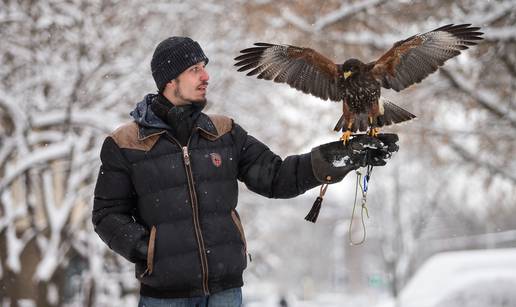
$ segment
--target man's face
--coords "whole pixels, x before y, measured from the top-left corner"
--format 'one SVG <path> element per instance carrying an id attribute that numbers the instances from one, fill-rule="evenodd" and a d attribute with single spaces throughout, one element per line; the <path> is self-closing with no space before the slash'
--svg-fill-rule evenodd
<path id="1" fill-rule="evenodd" d="M 205 64 L 203 61 L 188 68 L 183 72 L 174 80 L 170 83 L 172 91 L 171 90 L 172 100 L 175 105 L 182 105 L 199 102 L 205 103 L 209 76 L 205 68 Z"/>

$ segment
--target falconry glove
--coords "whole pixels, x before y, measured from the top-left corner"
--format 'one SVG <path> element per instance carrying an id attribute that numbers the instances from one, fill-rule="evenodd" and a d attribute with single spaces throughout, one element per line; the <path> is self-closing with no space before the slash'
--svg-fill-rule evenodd
<path id="1" fill-rule="evenodd" d="M 357 135 L 351 138 L 349 142 L 345 145 L 342 141 L 337 141 L 321 145 L 312 149 L 311 154 L 312 169 L 315 176 L 321 183 L 335 183 L 341 181 L 350 171 L 358 169 L 359 167 L 372 166 L 382 166 L 386 164 L 386 160 L 390 158 L 393 152 L 397 152 L 399 148 L 397 144 L 398 138 L 396 134 L 380 134 L 376 137 L 372 137 L 367 135 Z"/>
<path id="2" fill-rule="evenodd" d="M 367 166 L 382 166 L 386 164 L 386 160 L 390 158 L 393 152 L 397 152 L 399 148 L 397 144 L 398 138 L 397 134 L 378 134 L 376 138 L 368 135 L 356 135 L 350 138 L 346 145 L 343 141 L 338 141 L 324 144 L 312 149 L 311 155 L 312 169 L 315 176 L 322 184 L 320 189 L 320 193 L 312 206 L 311 210 L 305 218 L 308 221 L 315 223 L 318 217 L 324 195 L 329 184 L 341 181 L 350 171 Z"/>

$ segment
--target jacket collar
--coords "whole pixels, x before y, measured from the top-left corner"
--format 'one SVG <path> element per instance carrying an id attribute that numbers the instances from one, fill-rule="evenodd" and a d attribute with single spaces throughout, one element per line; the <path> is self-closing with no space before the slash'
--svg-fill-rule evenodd
<path id="1" fill-rule="evenodd" d="M 199 131 L 200 135 L 207 139 L 211 140 L 215 140 L 219 137 L 218 132 L 215 126 L 211 120 L 209 116 L 201 112 L 201 113 L 194 124 L 194 132 Z M 138 127 L 138 140 L 142 141 L 148 138 L 156 135 L 160 135 L 166 132 L 168 130 L 165 128 L 160 126 L 158 127 L 146 126 L 139 124 Z"/>
<path id="2" fill-rule="evenodd" d="M 138 125 L 138 140 L 142 141 L 150 137 L 163 134 L 169 129 L 169 126 L 165 123 L 156 115 L 151 111 L 150 105 L 154 99 L 158 99 L 156 94 L 149 94 L 145 96 L 143 100 L 138 103 L 136 107 L 130 114 Z M 219 136 L 216 128 L 209 116 L 201 112 L 201 113 L 194 124 L 194 132 L 197 131 L 204 137 L 208 139 L 213 140 Z"/>

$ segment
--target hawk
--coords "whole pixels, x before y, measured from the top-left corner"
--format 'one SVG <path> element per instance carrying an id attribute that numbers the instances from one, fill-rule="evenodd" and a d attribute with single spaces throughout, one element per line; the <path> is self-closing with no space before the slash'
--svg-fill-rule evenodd
<path id="1" fill-rule="evenodd" d="M 247 76 L 257 75 L 258 79 L 272 80 L 281 83 L 285 83 L 302 92 L 311 94 L 324 100 L 343 101 L 342 115 L 333 130 L 345 132 L 341 138 L 346 144 L 353 131 L 365 131 L 372 136 L 377 136 L 380 127 L 402 122 L 416 117 L 411 113 L 381 97 L 381 87 L 400 91 L 415 83 L 418 83 L 430 74 L 434 72 L 448 60 L 460 54 L 461 50 L 467 49 L 482 39 L 479 27 L 473 27 L 469 24 L 449 24 L 425 33 L 415 35 L 397 42 L 376 61 L 365 63 L 352 57 L 341 64 L 337 64 L 311 48 L 265 43 L 255 43 L 253 47 L 241 50 L 241 55 L 235 58 L 238 71 L 248 71 Z"/>

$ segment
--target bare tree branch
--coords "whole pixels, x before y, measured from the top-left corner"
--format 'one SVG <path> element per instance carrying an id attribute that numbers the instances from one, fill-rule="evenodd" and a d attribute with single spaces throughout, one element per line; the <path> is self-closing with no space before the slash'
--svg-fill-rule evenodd
<path id="1" fill-rule="evenodd" d="M 38 165 L 43 165 L 47 164 L 51 161 L 62 158 L 68 155 L 70 150 L 70 141 L 59 144 L 53 144 L 47 147 L 43 148 L 31 153 L 18 163 L 9 166 L 5 173 L 5 175 L 0 181 L 0 194 L 19 176 L 31 168 L 38 167 Z"/>
<path id="2" fill-rule="evenodd" d="M 459 156 L 467 162 L 477 166 L 477 167 L 485 169 L 493 175 L 499 175 L 508 180 L 516 184 L 516 176 L 509 170 L 505 168 L 496 166 L 491 163 L 487 161 L 483 161 L 477 157 L 473 154 L 469 152 L 462 146 L 455 142 L 450 139 L 449 145 Z"/>
<path id="3" fill-rule="evenodd" d="M 288 9 L 282 10 L 282 17 L 287 21 L 302 30 L 308 32 L 318 32 L 331 25 L 351 16 L 367 9 L 373 7 L 383 4 L 386 0 L 367 0 L 351 4 L 344 2 L 340 7 L 325 15 L 318 17 L 315 22 L 311 24 L 306 21 L 300 16 Z"/>
<path id="4" fill-rule="evenodd" d="M 497 117 L 506 121 L 516 130 L 516 120 L 510 108 L 502 108 L 501 99 L 494 93 L 485 89 L 481 89 L 479 88 L 468 80 L 457 73 L 441 67 L 442 74 L 448 78 L 454 87 L 472 98 L 483 108 Z"/>

